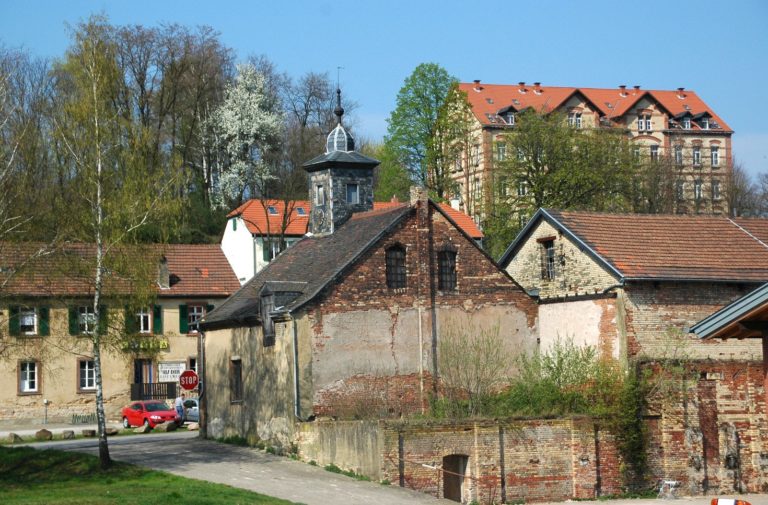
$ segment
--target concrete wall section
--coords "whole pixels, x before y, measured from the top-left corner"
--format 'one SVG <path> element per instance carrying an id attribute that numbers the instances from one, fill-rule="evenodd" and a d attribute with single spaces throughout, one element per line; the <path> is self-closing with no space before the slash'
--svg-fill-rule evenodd
<path id="1" fill-rule="evenodd" d="M 600 351 L 601 355 L 620 359 L 619 353 L 622 347 L 620 343 L 620 334 L 617 327 L 616 298 L 606 298 L 547 303 L 539 306 L 540 349 L 543 353 L 550 349 L 558 341 L 572 340 L 576 345 L 592 346 Z"/>
<path id="2" fill-rule="evenodd" d="M 300 458 L 305 461 L 314 461 L 320 466 L 334 464 L 340 468 L 353 471 L 358 474 L 367 476 L 374 481 L 381 481 L 383 442 L 383 433 L 377 420 L 369 421 L 342 421 L 302 423 L 298 425 L 296 442 Z"/>

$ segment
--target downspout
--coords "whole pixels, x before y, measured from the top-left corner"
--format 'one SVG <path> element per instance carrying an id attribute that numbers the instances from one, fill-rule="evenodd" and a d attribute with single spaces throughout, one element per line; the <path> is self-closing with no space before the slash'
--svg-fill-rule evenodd
<path id="1" fill-rule="evenodd" d="M 419 362 L 419 377 L 420 399 L 421 414 L 425 414 L 424 389 L 423 348 L 423 309 L 420 305 L 418 308 L 418 348 L 419 354 L 418 358 Z"/>
<path id="2" fill-rule="evenodd" d="M 198 354 L 199 358 L 198 369 L 199 374 L 198 393 L 198 401 L 200 402 L 199 417 L 199 433 L 202 438 L 207 438 L 207 402 L 205 392 L 205 374 L 206 370 L 205 363 L 205 333 L 202 331 L 198 331 Z"/>
<path id="3" fill-rule="evenodd" d="M 298 361 L 299 357 L 298 346 L 298 333 L 296 321 L 295 317 L 291 317 L 293 329 L 293 369 L 294 391 L 294 416 L 300 421 L 305 422 L 306 420 L 301 417 L 300 406 L 300 396 L 299 371 Z"/>

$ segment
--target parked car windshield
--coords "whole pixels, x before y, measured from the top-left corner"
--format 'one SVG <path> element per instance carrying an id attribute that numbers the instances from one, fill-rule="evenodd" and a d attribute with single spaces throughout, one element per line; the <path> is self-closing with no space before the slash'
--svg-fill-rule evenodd
<path id="1" fill-rule="evenodd" d="M 146 406 L 146 410 L 151 412 L 158 411 L 165 411 L 170 410 L 168 406 L 164 403 L 147 403 Z"/>

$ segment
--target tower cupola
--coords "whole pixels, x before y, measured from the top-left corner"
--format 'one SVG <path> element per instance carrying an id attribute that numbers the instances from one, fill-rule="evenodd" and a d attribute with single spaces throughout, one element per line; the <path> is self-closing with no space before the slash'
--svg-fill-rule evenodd
<path id="1" fill-rule="evenodd" d="M 308 172 L 310 210 L 309 231 L 316 235 L 330 234 L 350 218 L 353 213 L 373 209 L 373 169 L 379 165 L 379 161 L 356 152 L 352 135 L 342 126 L 342 118 L 344 110 L 341 106 L 341 91 L 337 88 L 337 105 L 334 112 L 338 119 L 337 126 L 328 134 L 325 153 L 306 162 L 302 167 Z"/>

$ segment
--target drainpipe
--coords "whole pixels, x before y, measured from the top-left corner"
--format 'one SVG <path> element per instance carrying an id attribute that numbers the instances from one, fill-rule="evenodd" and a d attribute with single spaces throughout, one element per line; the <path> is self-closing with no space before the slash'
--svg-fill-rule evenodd
<path id="1" fill-rule="evenodd" d="M 204 438 L 207 437 L 207 401 L 205 393 L 205 375 L 206 371 L 205 362 L 205 333 L 202 331 L 198 331 L 198 390 L 199 412 L 199 430 L 200 436 Z"/>
<path id="2" fill-rule="evenodd" d="M 418 347 L 419 355 L 418 354 L 419 369 L 420 404 L 421 413 L 425 415 L 424 388 L 424 381 L 423 358 L 423 310 L 420 305 L 418 308 Z"/>
<path id="3" fill-rule="evenodd" d="M 298 358 L 299 360 L 298 343 L 298 332 L 295 318 L 291 317 L 293 329 L 293 369 L 294 391 L 294 416 L 301 422 L 307 421 L 301 417 L 300 406 L 300 394 L 299 373 Z"/>

